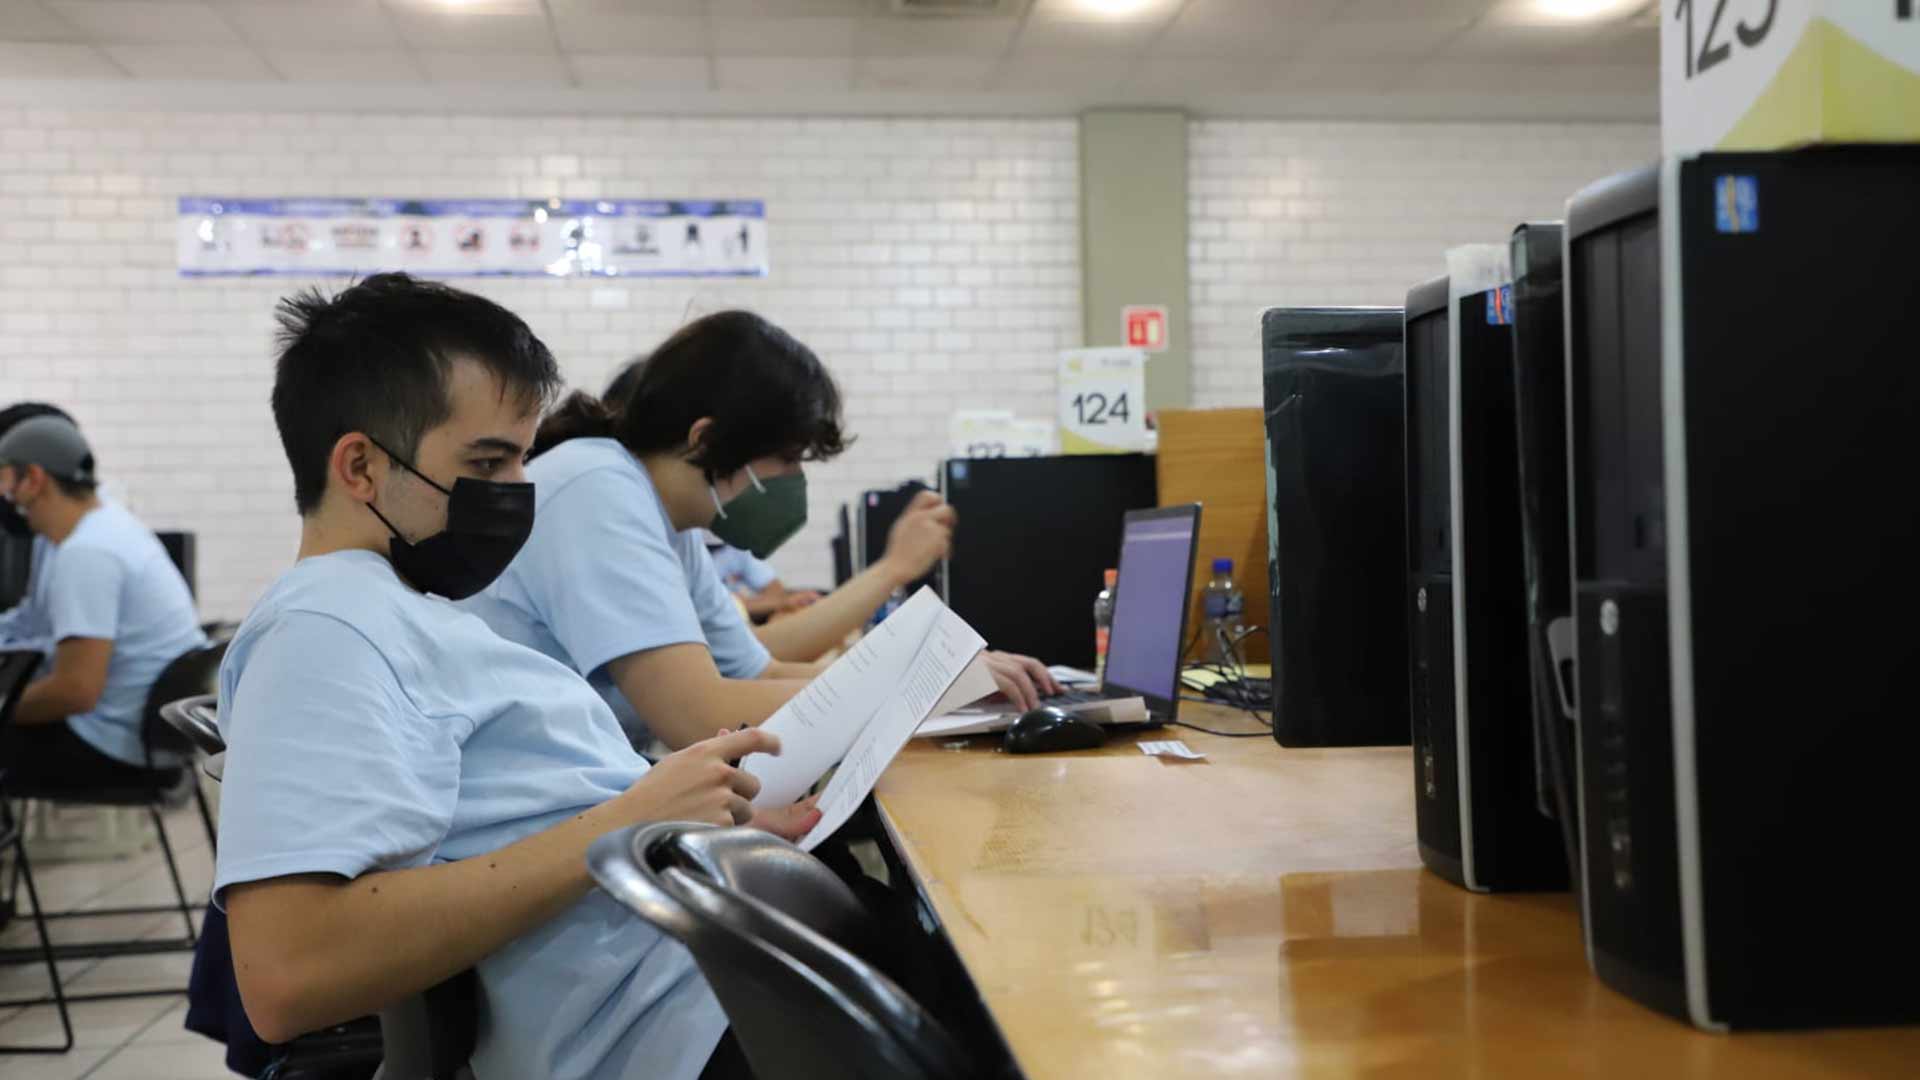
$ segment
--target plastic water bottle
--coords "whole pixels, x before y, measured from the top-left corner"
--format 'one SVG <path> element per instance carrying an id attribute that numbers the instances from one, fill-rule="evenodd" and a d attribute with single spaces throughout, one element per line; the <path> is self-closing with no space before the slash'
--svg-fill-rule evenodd
<path id="1" fill-rule="evenodd" d="M 1095 679 L 1103 681 L 1114 608 L 1114 590 L 1117 579 L 1117 569 L 1107 569 L 1104 573 L 1104 587 L 1097 595 L 1093 605 L 1093 617 L 1095 629 Z"/>
<path id="2" fill-rule="evenodd" d="M 1213 560 L 1212 575 L 1203 592 L 1204 632 L 1206 636 L 1205 653 L 1211 662 L 1230 668 L 1238 666 L 1238 643 L 1242 630 L 1244 595 L 1232 578 L 1233 562 L 1231 558 L 1217 558 Z"/>

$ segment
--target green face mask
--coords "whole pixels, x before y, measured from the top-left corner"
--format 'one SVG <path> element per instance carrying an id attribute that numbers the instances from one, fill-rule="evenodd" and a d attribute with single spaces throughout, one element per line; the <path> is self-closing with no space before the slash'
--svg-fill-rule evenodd
<path id="1" fill-rule="evenodd" d="M 756 558 L 764 559 L 798 532 L 806 523 L 808 512 L 805 476 L 798 472 L 761 481 L 748 466 L 747 471 L 752 486 L 723 505 L 713 485 L 709 486 L 718 514 L 708 529 L 723 542 L 749 552 Z"/>

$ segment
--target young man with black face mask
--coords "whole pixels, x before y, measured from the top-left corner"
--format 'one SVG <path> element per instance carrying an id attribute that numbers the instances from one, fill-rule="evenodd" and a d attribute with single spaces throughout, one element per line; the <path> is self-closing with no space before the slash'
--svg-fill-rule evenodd
<path id="1" fill-rule="evenodd" d="M 0 502 L 46 544 L 37 554 L 31 597 L 15 619 L 27 633 L 45 637 L 31 646 L 52 651 L 45 671 L 26 686 L 0 739 L 0 762 L 34 790 L 83 792 L 107 787 L 167 785 L 178 778 L 180 760 L 161 751 L 149 755 L 142 736 L 146 700 L 156 678 L 176 657 L 206 644 L 187 585 L 156 536 L 125 509 L 98 495 L 93 451 L 65 415 L 44 414 L 18 421 L 0 439 Z"/>
<path id="2" fill-rule="evenodd" d="M 17 566 L 24 562 L 27 570 L 22 589 L 15 604 L 0 614 L 0 648 L 52 652 L 51 626 L 47 615 L 44 589 L 54 547 L 47 539 L 34 531 L 23 514 L 10 501 L 0 500 L 0 548 L 10 548 L 8 564 Z M 73 424 L 72 417 L 56 406 L 39 402 L 19 402 L 0 411 L 0 439 L 19 423 L 40 416 L 56 416 Z"/>
<path id="3" fill-rule="evenodd" d="M 735 310 L 707 315 L 680 329 L 598 399 L 576 392 L 542 425 L 529 473 L 539 484 L 540 519 L 527 545 L 500 579 L 464 604 L 499 633 L 568 664 L 590 679 L 639 745 L 683 746 L 715 729 L 762 724 L 820 670 L 816 664 L 776 660 L 751 630 L 714 570 L 704 533 L 763 559 L 802 529 L 809 513 L 804 462 L 831 459 L 845 449 L 839 390 L 815 352 L 759 315 Z M 818 602 L 801 616 L 837 640 L 864 623 L 890 592 L 921 577 L 947 551 L 955 512 L 931 494 L 902 519 L 881 566 Z M 998 686 L 1025 709 L 1059 688 L 1041 663 L 996 652 L 987 658 Z"/>
<path id="4" fill-rule="evenodd" d="M 794 836 L 818 820 L 810 806 L 759 818 L 749 806 L 759 784 L 728 763 L 778 743 L 760 731 L 720 734 L 648 767 L 596 693 L 567 666 L 501 638 L 452 603 L 487 585 L 511 560 L 533 527 L 534 496 L 521 467 L 544 403 L 559 382 L 555 360 L 521 320 L 487 300 L 395 273 L 370 278 L 330 299 L 310 293 L 285 302 L 273 404 L 303 522 L 298 562 L 268 589 L 237 632 L 220 673 L 221 728 L 228 745 L 214 895 L 228 912 L 236 975 L 250 1020 L 272 1042 L 374 1011 L 473 966 L 487 1006 L 472 1064 L 477 1077 L 664 1078 L 731 1075 L 739 1056 L 716 1052 L 726 1019 L 686 951 L 591 887 L 583 855 L 594 837 L 643 820 L 748 821 Z"/>

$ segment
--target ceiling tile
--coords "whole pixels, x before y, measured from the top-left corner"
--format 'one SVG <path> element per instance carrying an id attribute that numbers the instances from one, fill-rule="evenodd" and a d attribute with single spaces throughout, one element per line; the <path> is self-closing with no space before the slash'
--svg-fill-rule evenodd
<path id="1" fill-rule="evenodd" d="M 1148 6 L 1135 16 L 1124 19 L 1105 18 L 1088 13 L 1081 0 L 1035 0 L 1033 9 L 1019 35 L 1017 47 L 1042 52 L 1136 53 L 1156 36 L 1179 9 L 1177 0 L 1149 0 Z"/>
<path id="2" fill-rule="evenodd" d="M 423 81 L 422 69 L 405 53 L 383 50 L 343 49 L 339 50 L 266 50 L 264 54 L 268 63 L 288 81 L 305 82 L 417 83 Z"/>
<path id="3" fill-rule="evenodd" d="M 95 42 L 135 44 L 191 44 L 238 43 L 238 37 L 209 4 L 180 2 L 127 2 L 123 0 L 50 0 L 44 6 Z"/>
<path id="4" fill-rule="evenodd" d="M 220 5 L 219 12 L 246 40 L 262 48 L 322 49 L 352 47 L 391 48 L 397 44 L 396 31 L 376 0 L 342 0 L 326 5 L 244 2 L 229 2 Z"/>
<path id="5" fill-rule="evenodd" d="M 857 19 L 840 17 L 744 17 L 727 16 L 711 19 L 713 51 L 721 55 L 853 56 L 859 23 Z"/>
<path id="6" fill-rule="evenodd" d="M 274 80 L 274 74 L 259 57 L 244 46 L 228 44 L 202 45 L 146 44 L 119 44 L 100 47 L 117 63 L 137 78 L 175 80 Z"/>
<path id="7" fill-rule="evenodd" d="M 121 78 L 125 73 L 92 46 L 55 43 L 22 43 L 0 42 L 0 71 L 5 71 L 9 77 L 28 78 Z"/>
<path id="8" fill-rule="evenodd" d="M 702 17 L 581 13 L 555 14 L 555 25 L 562 48 L 572 52 L 621 52 L 658 55 L 705 55 L 709 42 L 707 20 Z"/>
<path id="9" fill-rule="evenodd" d="M 962 56 L 890 56 L 862 58 L 856 63 L 855 82 L 857 89 L 892 91 L 963 92 L 984 90 L 999 63 L 998 58 Z"/>
<path id="10" fill-rule="evenodd" d="M 1276 89 L 1306 93 L 1389 93 L 1404 85 L 1412 67 L 1404 63 L 1373 63 L 1313 58 L 1303 58 L 1285 63 L 1276 76 Z"/>
<path id="11" fill-rule="evenodd" d="M 489 52 L 543 52 L 552 49 L 552 37 L 545 15 L 537 11 L 530 13 L 430 10 L 390 5 L 389 9 L 405 43 L 416 48 L 454 53 Z"/>
<path id="12" fill-rule="evenodd" d="M 1591 27 L 1520 25 L 1501 25 L 1482 22 L 1447 40 L 1439 51 L 1438 56 L 1483 59 L 1504 59 L 1521 63 L 1552 58 L 1565 54 L 1593 40 L 1596 35 Z"/>
<path id="13" fill-rule="evenodd" d="M 1289 55 L 1334 12 L 1338 0 L 1190 0 L 1156 43 L 1153 52 L 1163 55 L 1251 56 Z"/>
<path id="14" fill-rule="evenodd" d="M 1489 62 L 1480 64 L 1444 63 L 1421 65 L 1410 74 L 1404 88 L 1413 92 L 1450 92 L 1507 95 L 1519 97 L 1534 96 L 1657 92 L 1657 73 L 1600 65 L 1544 64 L 1518 64 Z"/>
<path id="15" fill-rule="evenodd" d="M 1604 64 L 1642 65 L 1657 68 L 1659 60 L 1660 40 L 1658 29 L 1637 25 L 1628 25 L 1604 32 L 1593 39 L 1582 43 L 1573 53 L 1579 61 Z"/>
<path id="16" fill-rule="evenodd" d="M 956 17 L 952 18 L 885 16 L 862 21 L 857 47 L 859 55 L 998 55 L 1004 52 L 1018 27 L 1019 19 L 1004 17 Z"/>
<path id="17" fill-rule="evenodd" d="M 709 9 L 714 16 L 782 15 L 787 16 L 856 16 L 885 13 L 888 9 L 887 0 L 709 0 Z"/>
<path id="18" fill-rule="evenodd" d="M 803 91 L 833 90 L 842 91 L 852 89 L 853 63 L 852 57 L 745 57 L 721 56 L 716 58 L 717 85 L 720 90 Z"/>
<path id="19" fill-rule="evenodd" d="M 546 0 L 548 7 L 557 14 L 577 12 L 590 13 L 620 13 L 645 15 L 702 16 L 708 12 L 708 0 Z"/>
<path id="20" fill-rule="evenodd" d="M 566 85 L 570 83 L 569 72 L 557 54 L 536 52 L 522 53 L 488 51 L 471 53 L 423 51 L 413 54 L 432 82 L 445 84 L 500 83 Z"/>
<path id="21" fill-rule="evenodd" d="M 1453 20 L 1431 21 L 1404 18 L 1396 21 L 1364 22 L 1336 21 L 1325 24 L 1301 43 L 1300 54 L 1321 57 L 1364 59 L 1422 56 L 1434 52 L 1463 30 L 1466 23 Z"/>
<path id="22" fill-rule="evenodd" d="M 1271 89 L 1280 79 L 1284 61 L 1268 61 L 1189 57 L 1151 58 L 1140 64 L 1125 86 L 1130 91 L 1154 93 L 1176 98 L 1185 93 L 1259 93 Z"/>
<path id="23" fill-rule="evenodd" d="M 1345 0 L 1335 14 L 1336 21 L 1368 22 L 1373 23 L 1407 21 L 1453 22 L 1458 25 L 1464 25 L 1485 14 L 1498 0 L 1388 0 Z"/>
<path id="24" fill-rule="evenodd" d="M 1102 94 L 1111 91 L 1121 83 L 1129 67 L 1124 63 L 1078 55 L 1037 54 L 1017 54 L 1009 58 L 997 74 L 990 88 L 996 91 L 1027 93 L 1058 93 L 1079 97 Z"/>
<path id="25" fill-rule="evenodd" d="M 55 15 L 34 0 L 8 0 L 0 3 L 0 41 L 23 42 L 72 42 L 82 40 L 85 36 L 80 29 Z"/>
<path id="26" fill-rule="evenodd" d="M 678 57 L 607 53 L 571 54 L 567 62 L 583 86 L 635 88 L 664 91 L 705 92 L 710 84 L 709 61 L 703 57 Z"/>

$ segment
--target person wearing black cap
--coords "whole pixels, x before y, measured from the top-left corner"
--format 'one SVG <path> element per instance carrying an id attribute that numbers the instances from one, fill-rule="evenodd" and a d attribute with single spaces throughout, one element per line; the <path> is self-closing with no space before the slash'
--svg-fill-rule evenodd
<path id="1" fill-rule="evenodd" d="M 44 589 L 46 571 L 51 562 L 52 545 L 31 530 L 26 521 L 9 503 L 0 500 L 0 565 L 25 569 L 24 577 L 17 582 L 19 589 L 12 607 L 0 612 L 0 649 L 23 649 L 45 653 L 52 649 L 51 632 L 46 615 Z M 0 437 L 4 437 L 18 423 L 39 416 L 56 416 L 72 422 L 72 418 L 57 406 L 40 402 L 19 402 L 0 410 Z"/>
<path id="2" fill-rule="evenodd" d="M 17 423 L 0 438 L 0 499 L 50 546 L 50 559 L 37 586 L 54 655 L 46 672 L 27 686 L 0 737 L 0 762 L 34 777 L 36 787 L 81 790 L 149 781 L 149 768 L 171 769 L 178 761 L 148 759 L 140 733 L 145 699 L 155 679 L 171 660 L 206 643 L 186 584 L 155 535 L 127 511 L 97 494 L 93 453 L 76 427 L 64 417 L 43 414 Z"/>

